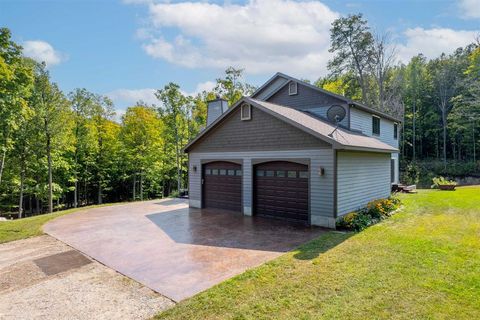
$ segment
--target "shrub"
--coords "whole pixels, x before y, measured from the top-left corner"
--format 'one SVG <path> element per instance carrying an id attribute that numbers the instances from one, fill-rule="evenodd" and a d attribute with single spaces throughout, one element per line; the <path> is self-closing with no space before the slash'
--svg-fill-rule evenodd
<path id="1" fill-rule="evenodd" d="M 343 216 L 339 219 L 337 223 L 337 227 L 345 229 L 356 231 L 360 231 L 372 224 L 372 218 L 366 214 L 364 210 L 359 211 L 351 212 Z"/>
<path id="2" fill-rule="evenodd" d="M 403 172 L 402 173 L 402 178 L 401 176 L 402 181 L 408 185 L 417 184 L 419 183 L 420 177 L 421 168 L 419 166 L 416 162 L 412 162 L 408 164 L 407 164 Z"/>
<path id="3" fill-rule="evenodd" d="M 378 222 L 391 216 L 394 211 L 399 207 L 400 201 L 396 198 L 391 197 L 387 199 L 381 199 L 372 201 L 367 204 L 366 208 L 357 211 L 351 212 L 341 217 L 337 221 L 337 227 L 354 231 L 360 231 Z"/>
<path id="4" fill-rule="evenodd" d="M 452 185 L 456 186 L 457 185 L 456 181 L 452 180 L 448 180 L 441 176 L 440 177 L 436 177 L 432 179 L 433 183 L 432 188 L 437 188 L 441 185 Z"/>

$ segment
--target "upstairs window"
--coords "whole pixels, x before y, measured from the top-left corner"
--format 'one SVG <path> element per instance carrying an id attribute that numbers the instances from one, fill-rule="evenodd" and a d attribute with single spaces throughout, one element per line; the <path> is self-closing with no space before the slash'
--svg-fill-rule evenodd
<path id="1" fill-rule="evenodd" d="M 241 105 L 241 120 L 250 120 L 251 118 L 251 106 L 249 104 L 245 103 Z"/>
<path id="2" fill-rule="evenodd" d="M 380 118 L 376 116 L 372 116 L 372 134 L 376 135 L 380 135 Z"/>
<path id="3" fill-rule="evenodd" d="M 289 95 L 295 95 L 299 92 L 298 91 L 297 83 L 293 81 L 292 80 L 289 84 Z"/>
<path id="4" fill-rule="evenodd" d="M 398 124 L 396 123 L 394 123 L 394 131 L 393 135 L 395 136 L 393 136 L 396 141 L 398 138 Z"/>

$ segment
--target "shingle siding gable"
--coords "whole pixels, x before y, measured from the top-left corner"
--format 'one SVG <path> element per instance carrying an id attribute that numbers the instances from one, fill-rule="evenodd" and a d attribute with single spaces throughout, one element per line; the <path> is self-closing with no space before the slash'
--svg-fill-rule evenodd
<path id="1" fill-rule="evenodd" d="M 288 90 L 288 85 L 286 85 L 273 95 L 267 99 L 268 102 L 291 107 L 312 112 L 324 118 L 326 118 L 328 108 L 333 105 L 340 105 L 344 106 L 347 113 L 346 117 L 341 121 L 341 125 L 348 126 L 348 107 L 345 102 L 335 97 L 323 93 L 298 83 L 298 90 L 296 95 L 289 95 Z"/>
<path id="2" fill-rule="evenodd" d="M 252 120 L 242 121 L 240 118 L 240 108 L 237 108 L 220 123 L 197 142 L 189 152 L 216 152 L 255 151 L 282 150 L 302 150 L 309 149 L 330 148 L 331 145 L 312 136 L 295 127 L 280 120 L 256 108 L 252 107 Z"/>

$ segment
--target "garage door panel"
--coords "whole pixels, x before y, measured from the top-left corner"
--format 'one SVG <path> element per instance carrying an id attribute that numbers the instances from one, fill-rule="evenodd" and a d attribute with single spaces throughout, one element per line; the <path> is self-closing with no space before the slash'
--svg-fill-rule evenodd
<path id="1" fill-rule="evenodd" d="M 207 163 L 203 168 L 203 175 L 204 179 L 203 190 L 204 208 L 215 208 L 236 211 L 241 211 L 241 194 L 242 186 L 241 165 L 229 162 L 222 161 Z"/>
<path id="2" fill-rule="evenodd" d="M 307 222 L 309 206 L 308 205 L 308 192 L 309 187 L 308 178 L 308 166 L 296 163 L 280 161 L 259 164 L 255 168 L 255 187 L 254 191 L 255 205 L 255 212 L 257 215 L 276 218 Z"/>

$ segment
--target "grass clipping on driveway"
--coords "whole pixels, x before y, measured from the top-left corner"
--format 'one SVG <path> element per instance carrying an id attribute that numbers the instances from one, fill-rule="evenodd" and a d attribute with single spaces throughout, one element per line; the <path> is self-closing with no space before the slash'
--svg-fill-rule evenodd
<path id="1" fill-rule="evenodd" d="M 418 194 L 400 195 L 404 205 L 403 210 L 389 219 L 356 234 L 328 233 L 273 261 L 244 273 L 180 303 L 175 307 L 158 315 L 157 319 L 247 319 L 278 318 L 301 319 L 420 319 L 480 319 L 480 187 L 465 187 L 451 193 L 434 190 L 420 190 Z"/>
<path id="2" fill-rule="evenodd" d="M 55 218 L 78 211 L 97 207 L 114 205 L 119 203 L 113 204 L 105 204 L 65 210 L 49 214 L 44 214 L 26 218 L 0 222 L 0 243 L 4 243 L 8 242 L 27 238 L 44 234 L 43 233 L 42 226 L 47 222 Z"/>

